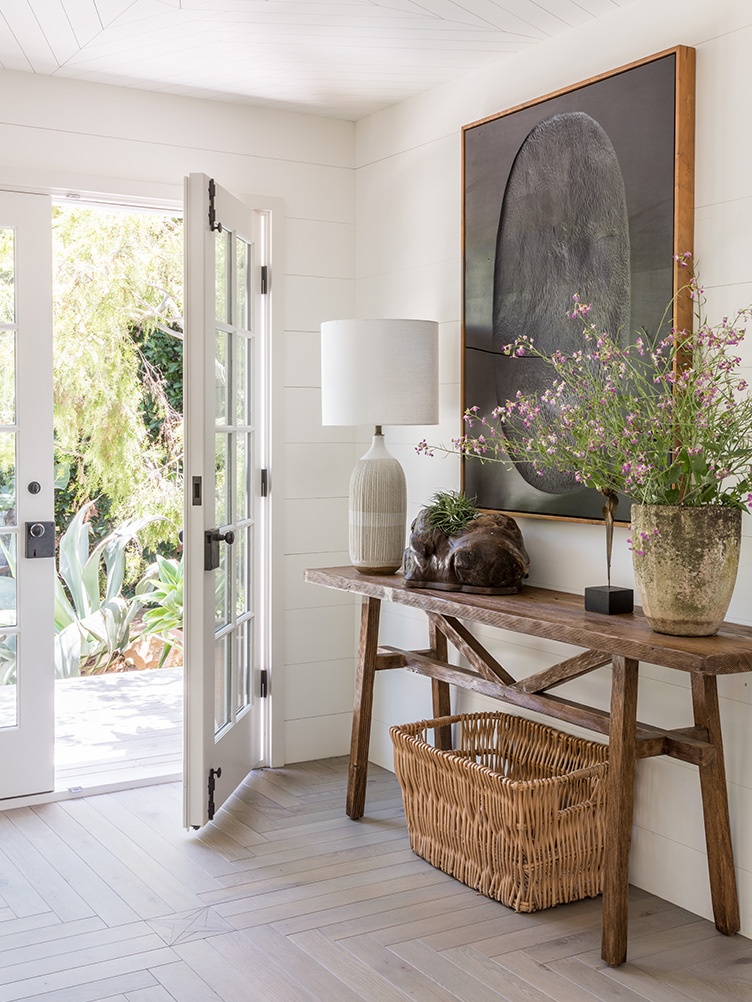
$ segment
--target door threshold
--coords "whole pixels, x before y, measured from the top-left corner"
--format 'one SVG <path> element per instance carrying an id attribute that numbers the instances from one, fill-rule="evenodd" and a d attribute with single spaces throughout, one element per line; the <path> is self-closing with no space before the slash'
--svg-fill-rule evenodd
<path id="1" fill-rule="evenodd" d="M 29 807 L 56 802 L 86 797 L 155 785 L 177 782 L 182 782 L 182 773 L 172 773 L 159 776 L 142 777 L 108 783 L 96 784 L 22 796 L 12 798 L 0 799 L 0 812 L 20 807 Z"/>

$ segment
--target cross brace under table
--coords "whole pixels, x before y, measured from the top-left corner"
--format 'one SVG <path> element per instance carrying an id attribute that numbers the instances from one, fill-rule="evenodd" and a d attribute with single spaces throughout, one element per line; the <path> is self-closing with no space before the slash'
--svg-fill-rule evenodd
<path id="1" fill-rule="evenodd" d="M 607 803 L 602 932 L 602 957 L 611 967 L 627 960 L 628 870 L 633 813 L 635 760 L 665 754 L 699 766 L 712 901 L 716 928 L 730 936 L 739 930 L 739 912 L 733 859 L 716 679 L 717 675 L 752 671 L 752 628 L 725 623 L 717 636 L 705 638 L 669 637 L 653 633 L 640 612 L 612 617 L 584 612 L 582 597 L 528 586 L 519 595 L 491 596 L 407 588 L 399 576 L 366 576 L 348 567 L 305 571 L 306 581 L 363 595 L 347 797 L 347 815 L 358 820 L 364 813 L 375 672 L 401 668 L 432 678 L 433 716 L 450 716 L 450 683 L 609 736 L 609 775 Z M 639 660 L 690 672 L 694 727 L 667 730 L 636 721 Z M 460 619 L 584 647 L 586 651 L 518 681 L 490 655 Z M 377 645 L 381 602 L 385 600 L 424 610 L 428 619 L 429 647 L 411 652 Z M 612 665 L 611 713 L 553 695 L 548 690 L 607 665 Z M 448 642 L 466 659 L 470 669 L 448 663 Z M 441 728 L 435 737 L 440 748 L 451 748 L 451 729 Z"/>

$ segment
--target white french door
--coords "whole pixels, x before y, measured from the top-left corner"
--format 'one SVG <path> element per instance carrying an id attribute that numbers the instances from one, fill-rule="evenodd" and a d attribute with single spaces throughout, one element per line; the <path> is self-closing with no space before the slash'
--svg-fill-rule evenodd
<path id="1" fill-rule="evenodd" d="M 0 799 L 50 792 L 54 786 L 54 658 L 53 635 L 54 526 L 51 207 L 49 196 L 0 191 L 0 763 Z"/>
<path id="2" fill-rule="evenodd" d="M 186 274 L 185 279 L 185 451 L 186 503 L 184 529 L 185 592 L 185 827 L 203 826 L 264 756 L 261 672 L 266 654 L 266 545 L 262 494 L 262 471 L 266 466 L 265 373 L 268 348 L 266 308 L 261 286 L 268 237 L 265 215 L 248 207 L 202 174 L 190 174 L 185 183 Z"/>

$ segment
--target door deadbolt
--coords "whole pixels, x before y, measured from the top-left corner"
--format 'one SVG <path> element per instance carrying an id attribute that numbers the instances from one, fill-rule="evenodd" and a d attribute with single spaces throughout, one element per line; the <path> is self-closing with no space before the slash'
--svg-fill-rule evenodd
<path id="1" fill-rule="evenodd" d="M 29 522 L 25 523 L 26 535 L 26 558 L 32 558 L 55 557 L 55 524 L 53 520 L 49 522 Z"/>

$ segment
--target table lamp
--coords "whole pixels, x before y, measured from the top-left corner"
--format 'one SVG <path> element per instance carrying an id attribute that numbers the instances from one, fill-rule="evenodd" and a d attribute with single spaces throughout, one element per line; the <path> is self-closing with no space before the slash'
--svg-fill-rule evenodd
<path id="1" fill-rule="evenodd" d="M 378 320 L 339 320 L 324 322 L 321 326 L 322 425 L 375 425 L 372 447 L 356 464 L 350 481 L 349 500 L 349 544 L 351 563 L 363 574 L 393 574 L 401 567 L 406 535 L 406 481 L 401 465 L 385 447 L 382 425 L 422 425 L 438 423 L 438 324 L 432 321 L 382 319 Z"/>

